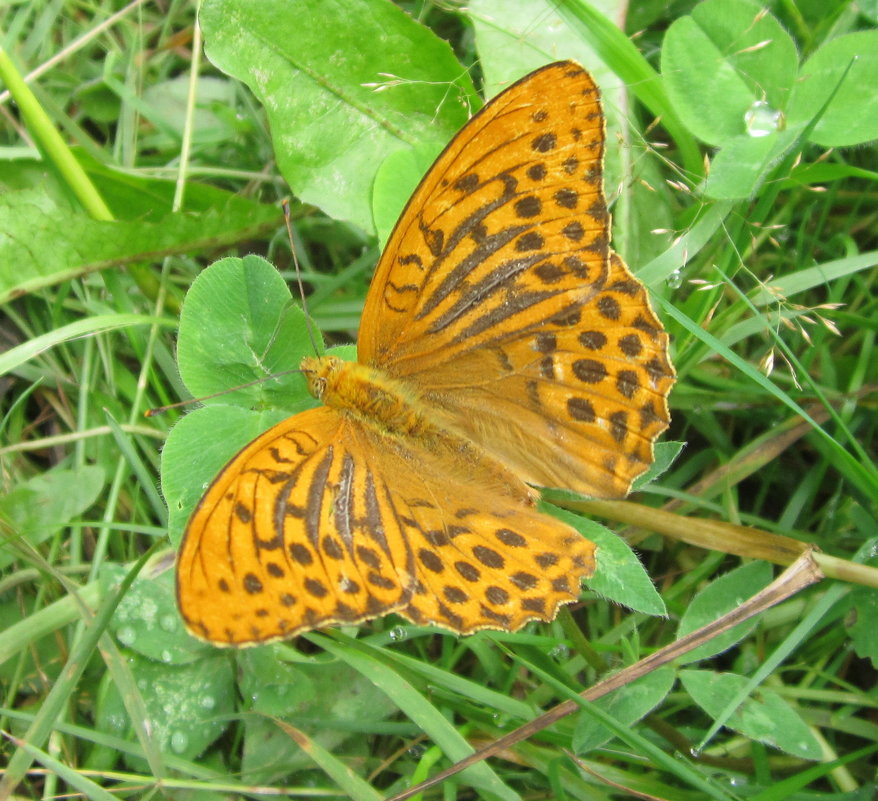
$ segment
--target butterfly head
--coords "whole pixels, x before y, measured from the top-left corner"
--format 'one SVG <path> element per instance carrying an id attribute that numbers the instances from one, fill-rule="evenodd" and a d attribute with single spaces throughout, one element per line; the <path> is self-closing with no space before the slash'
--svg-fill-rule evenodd
<path id="1" fill-rule="evenodd" d="M 303 358 L 300 364 L 300 368 L 305 376 L 310 394 L 319 400 L 323 399 L 328 386 L 332 384 L 334 379 L 342 370 L 344 361 L 334 356 L 313 357 L 308 356 Z"/>

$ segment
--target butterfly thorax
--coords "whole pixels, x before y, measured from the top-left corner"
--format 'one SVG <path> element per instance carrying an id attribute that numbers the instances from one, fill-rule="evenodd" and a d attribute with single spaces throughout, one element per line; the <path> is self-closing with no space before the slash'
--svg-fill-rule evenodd
<path id="1" fill-rule="evenodd" d="M 303 358 L 300 366 L 308 383 L 309 391 L 327 406 L 356 421 L 366 429 L 397 440 L 406 452 L 431 455 L 435 469 L 452 474 L 465 483 L 470 479 L 480 481 L 493 492 L 513 497 L 523 504 L 532 505 L 535 495 L 520 478 L 459 432 L 443 418 L 435 416 L 435 410 L 418 395 L 415 388 L 377 368 L 354 362 L 348 362 L 333 356 Z M 421 470 L 425 465 L 420 462 L 412 466 Z"/>
<path id="2" fill-rule="evenodd" d="M 309 392 L 329 407 L 351 416 L 370 426 L 390 435 L 428 439 L 443 433 L 427 415 L 424 405 L 411 387 L 378 369 L 354 362 L 348 362 L 333 356 L 305 357 L 300 364 L 307 381 Z"/>

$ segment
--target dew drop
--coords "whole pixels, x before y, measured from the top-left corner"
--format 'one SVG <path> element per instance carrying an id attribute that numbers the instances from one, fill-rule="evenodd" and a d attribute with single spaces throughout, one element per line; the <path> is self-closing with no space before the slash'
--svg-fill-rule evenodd
<path id="1" fill-rule="evenodd" d="M 404 640 L 408 637 L 407 632 L 405 628 L 401 626 L 396 626 L 389 630 L 388 635 L 391 640 L 397 642 Z"/>
<path id="2" fill-rule="evenodd" d="M 668 275 L 666 279 L 666 283 L 670 288 L 675 289 L 680 287 L 682 283 L 682 268 L 677 268 Z"/>
<path id="3" fill-rule="evenodd" d="M 171 652 L 167 650 L 162 650 L 160 657 L 162 662 L 166 663 L 170 663 L 172 660 L 172 656 Z"/>
<path id="4" fill-rule="evenodd" d="M 569 647 L 564 644 L 560 643 L 552 648 L 549 652 L 550 657 L 563 660 L 569 657 L 570 651 Z"/>
<path id="5" fill-rule="evenodd" d="M 207 710 L 211 710 L 215 708 L 216 704 L 216 700 L 214 696 L 209 695 L 201 696 L 199 703 L 202 708 Z"/>
<path id="6" fill-rule="evenodd" d="M 130 646 L 134 643 L 137 637 L 135 629 L 129 626 L 123 626 L 116 630 L 116 637 L 123 645 Z"/>
<path id="7" fill-rule="evenodd" d="M 109 714 L 106 720 L 107 728 L 112 732 L 119 733 L 124 732 L 127 725 L 127 718 L 120 714 Z"/>
<path id="8" fill-rule="evenodd" d="M 180 731 L 176 731 L 171 735 L 170 742 L 171 749 L 177 754 L 181 754 L 187 749 L 189 742 L 188 735 Z"/>
<path id="9" fill-rule="evenodd" d="M 158 611 L 158 605 L 151 599 L 144 598 L 140 608 L 140 616 L 142 620 L 151 625 L 156 623 Z"/>
<path id="10" fill-rule="evenodd" d="M 173 632 L 177 630 L 178 626 L 178 618 L 172 614 L 165 614 L 160 617 L 159 624 L 164 631 Z"/>
<path id="11" fill-rule="evenodd" d="M 744 120 L 747 132 L 751 137 L 761 138 L 784 128 L 784 120 L 782 112 L 771 108 L 767 102 L 759 100 L 753 103 L 744 114 Z"/>

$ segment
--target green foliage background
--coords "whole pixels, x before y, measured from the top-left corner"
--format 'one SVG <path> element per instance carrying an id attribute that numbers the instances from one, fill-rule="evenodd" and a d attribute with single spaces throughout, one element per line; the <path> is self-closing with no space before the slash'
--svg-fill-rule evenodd
<path id="1" fill-rule="evenodd" d="M 876 620 L 876 353 L 878 39 L 875 3 L 720 0 L 632 3 L 475 0 L 463 5 L 383 0 L 204 0 L 198 29 L 192 4 L 7 3 L 0 26 L 0 147 L 0 712 L 0 796 L 47 797 L 74 791 L 96 799 L 151 794 L 197 799 L 307 795 L 374 799 L 400 792 L 585 687 L 736 606 L 771 581 L 783 538 L 819 546 L 830 578 L 743 626 L 446 783 L 444 793 L 463 798 L 610 798 L 625 789 L 674 799 L 870 798 L 874 796 Z M 279 201 L 293 197 L 293 235 L 318 340 L 333 348 L 352 341 L 378 248 L 424 169 L 480 102 L 530 70 L 561 57 L 581 61 L 600 82 L 608 120 L 607 192 L 613 204 L 614 246 L 651 290 L 672 337 L 679 382 L 672 396 L 672 444 L 661 451 L 666 470 L 631 500 L 648 509 L 630 526 L 625 512 L 589 521 L 570 497 L 550 498 L 608 554 L 605 575 L 552 624 L 461 638 L 389 617 L 358 628 L 309 634 L 291 643 L 228 653 L 195 641 L 182 630 L 173 595 L 173 545 L 208 478 L 247 438 L 310 402 L 297 375 L 287 375 L 210 400 L 194 413 L 142 418 L 144 409 L 275 375 L 314 349 L 297 297 Z M 715 533 L 712 520 L 749 527 L 765 547 Z M 672 512 L 675 523 L 660 536 L 651 530 L 650 507 Z"/>

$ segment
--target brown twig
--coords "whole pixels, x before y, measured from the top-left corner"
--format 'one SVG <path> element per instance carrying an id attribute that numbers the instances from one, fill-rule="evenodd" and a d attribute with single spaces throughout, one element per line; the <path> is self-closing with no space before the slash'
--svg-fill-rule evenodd
<path id="1" fill-rule="evenodd" d="M 593 701 L 613 691 L 674 660 L 723 632 L 781 602 L 824 577 L 810 550 L 802 554 L 772 583 L 734 610 L 674 642 L 632 665 L 605 678 L 580 694 L 583 699 Z M 429 779 L 385 800 L 401 801 L 438 784 L 446 779 L 487 758 L 495 755 L 535 734 L 578 709 L 578 704 L 570 699 L 557 705 L 538 717 Z"/>

